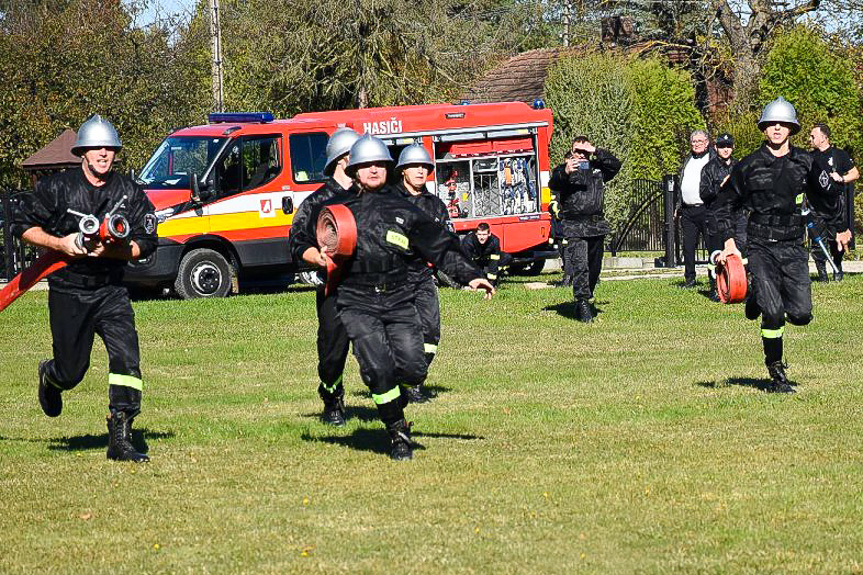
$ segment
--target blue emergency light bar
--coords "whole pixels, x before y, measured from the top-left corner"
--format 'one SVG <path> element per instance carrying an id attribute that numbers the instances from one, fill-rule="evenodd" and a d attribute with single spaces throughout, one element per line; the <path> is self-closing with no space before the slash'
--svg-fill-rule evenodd
<path id="1" fill-rule="evenodd" d="M 249 112 L 245 113 L 210 113 L 208 116 L 208 122 L 212 124 L 219 123 L 268 123 L 274 121 L 274 115 L 270 112 Z"/>

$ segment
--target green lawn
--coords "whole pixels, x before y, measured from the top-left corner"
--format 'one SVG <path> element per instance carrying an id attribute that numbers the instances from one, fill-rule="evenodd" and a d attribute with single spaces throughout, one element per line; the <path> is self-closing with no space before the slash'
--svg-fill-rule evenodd
<path id="1" fill-rule="evenodd" d="M 530 291 L 514 280 L 491 303 L 470 292 L 443 290 L 444 337 L 428 383 L 439 398 L 407 411 L 421 448 L 411 463 L 388 460 L 387 439 L 351 358 L 346 376 L 349 424 L 338 431 L 317 422 L 320 406 L 316 393 L 314 296 L 308 291 L 234 297 L 218 301 L 151 300 L 135 303 L 142 348 L 145 385 L 144 411 L 135 424 L 153 462 L 141 466 L 106 461 L 107 358 L 98 339 L 90 373 L 78 388 L 66 395 L 63 415 L 55 421 L 42 415 L 36 399 L 36 362 L 50 355 L 46 292 L 27 294 L 0 316 L 0 573 L 662 573 L 863 573 L 863 345 L 863 276 L 814 288 L 815 320 L 809 327 L 786 329 L 790 379 L 799 383 L 795 397 L 760 392 L 764 370 L 758 325 L 742 318 L 742 307 L 713 304 L 703 294 L 674 287 L 679 280 L 606 281 L 598 288 L 598 323 L 584 326 L 570 319 L 565 288 Z"/>

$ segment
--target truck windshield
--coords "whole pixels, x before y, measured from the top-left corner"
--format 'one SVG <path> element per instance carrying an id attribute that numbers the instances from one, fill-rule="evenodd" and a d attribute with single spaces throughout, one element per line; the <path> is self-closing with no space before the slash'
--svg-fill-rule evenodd
<path id="1" fill-rule="evenodd" d="M 191 186 L 189 176 L 193 173 L 201 177 L 212 162 L 226 138 L 210 137 L 167 137 L 147 162 L 141 172 L 139 179 L 147 188 L 156 189 L 187 189 Z"/>

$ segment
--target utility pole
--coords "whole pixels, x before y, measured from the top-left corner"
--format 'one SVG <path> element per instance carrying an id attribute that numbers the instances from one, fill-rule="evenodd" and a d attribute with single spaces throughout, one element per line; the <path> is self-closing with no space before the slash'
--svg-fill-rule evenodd
<path id="1" fill-rule="evenodd" d="M 571 4 L 568 0 L 563 3 L 562 24 L 562 45 L 565 47 L 569 46 L 570 40 L 570 32 L 571 10 Z"/>
<path id="2" fill-rule="evenodd" d="M 213 101 L 216 112 L 224 112 L 224 77 L 221 44 L 221 35 L 219 9 L 219 0 L 210 0 L 210 30 L 212 49 L 212 85 Z"/>

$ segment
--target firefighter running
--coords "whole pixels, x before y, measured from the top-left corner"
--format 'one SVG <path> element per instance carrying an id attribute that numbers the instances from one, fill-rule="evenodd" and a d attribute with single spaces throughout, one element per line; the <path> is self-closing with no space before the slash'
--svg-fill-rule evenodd
<path id="1" fill-rule="evenodd" d="M 802 242 L 806 226 L 801 210 L 807 193 L 818 194 L 817 169 L 810 154 L 789 144 L 789 137 L 800 130 L 794 107 L 781 97 L 766 105 L 757 126 L 766 135 L 766 142 L 757 150 L 740 161 L 732 170 L 728 184 L 721 189 L 717 198 L 716 218 L 724 240 L 724 248 L 718 258 L 721 263 L 731 254 L 741 255 L 734 239 L 735 211 L 743 207 L 750 209 L 748 225 L 748 253 L 751 288 L 745 307 L 746 318 L 753 320 L 761 316 L 761 333 L 766 365 L 771 379 L 766 391 L 777 393 L 795 393 L 788 381 L 783 360 L 783 335 L 786 320 L 793 325 L 807 325 L 812 319 L 811 285 L 808 270 L 808 253 Z"/>
<path id="2" fill-rule="evenodd" d="M 434 168 L 434 163 L 425 148 L 420 144 L 414 144 L 404 148 L 399 157 L 395 170 L 401 177 L 401 181 L 394 186 L 402 197 L 420 209 L 437 223 L 445 227 L 450 233 L 454 231 L 447 207 L 439 197 L 426 189 L 426 183 Z M 427 366 L 430 366 L 437 353 L 441 332 L 438 290 L 433 277 L 433 270 L 424 259 L 417 257 L 411 263 L 408 270 L 408 281 L 415 289 L 415 303 L 423 330 L 424 349 Z M 408 387 L 405 391 L 408 401 L 415 403 L 422 403 L 430 400 L 431 396 L 422 384 L 415 387 Z"/>
<path id="3" fill-rule="evenodd" d="M 338 291 L 337 307 L 360 367 L 361 376 L 368 387 L 391 439 L 391 458 L 395 460 L 411 459 L 413 451 L 410 428 L 404 417 L 404 401 L 400 385 L 417 386 L 425 380 L 428 366 L 423 352 L 422 329 L 415 305 L 415 291 L 407 281 L 409 265 L 415 253 L 474 289 L 484 289 L 488 298 L 494 293 L 494 288 L 462 254 L 456 237 L 397 194 L 388 192 L 385 183 L 392 159 L 383 141 L 366 134 L 351 147 L 347 173 L 358 185 L 359 194 L 355 198 L 330 200 L 329 204 L 345 204 L 356 218 L 358 235 L 355 255 L 345 263 L 344 275 Z"/>
<path id="4" fill-rule="evenodd" d="M 38 398 L 43 411 L 49 417 L 58 417 L 63 409 L 62 393 L 75 387 L 87 373 L 95 333 L 102 338 L 109 356 L 109 416 L 107 420 L 109 438 L 108 459 L 141 462 L 150 460 L 146 454 L 138 452 L 131 442 L 131 426 L 141 407 L 142 386 L 138 336 L 127 290 L 121 283 L 126 260 L 145 257 L 155 250 L 157 221 L 151 204 L 137 183 L 113 170 L 115 156 L 122 146 L 113 124 L 95 114 L 80 127 L 73 153 L 82 157 L 81 167 L 44 178 L 37 184 L 34 193 L 24 196 L 18 204 L 13 220 L 13 232 L 32 245 L 62 252 L 72 262 L 49 277 L 49 311 L 54 357 L 38 364 Z M 116 206 L 130 225 L 129 242 L 110 244 L 91 238 L 82 241 L 79 235 L 79 217 L 90 214 L 100 220 Z"/>
<path id="5" fill-rule="evenodd" d="M 304 262 L 322 269 L 320 273 L 325 274 L 326 262 L 318 247 L 315 233 L 316 215 L 322 204 L 334 198 L 346 198 L 357 195 L 352 180 L 345 172 L 351 147 L 359 138 L 359 134 L 349 128 L 341 128 L 333 133 L 326 146 L 327 158 L 323 173 L 329 177 L 326 182 L 301 203 L 293 219 L 290 238 L 290 247 L 293 260 Z M 336 311 L 337 290 L 326 291 L 323 282 L 316 288 L 316 308 L 318 320 L 317 342 L 319 386 L 318 392 L 324 404 L 321 420 L 335 426 L 345 426 L 343 373 L 349 348 L 349 340 Z"/>

